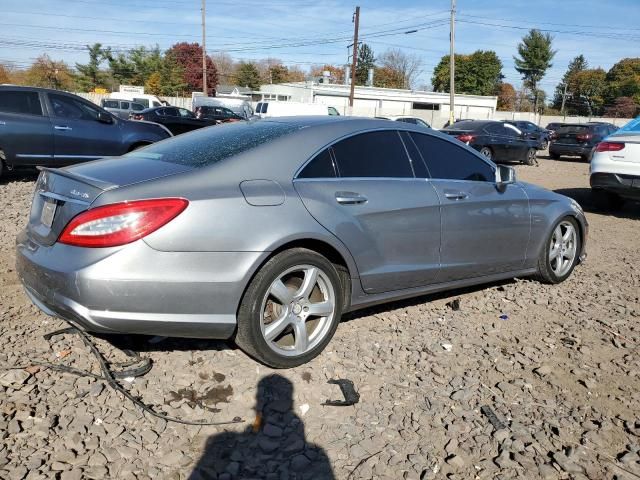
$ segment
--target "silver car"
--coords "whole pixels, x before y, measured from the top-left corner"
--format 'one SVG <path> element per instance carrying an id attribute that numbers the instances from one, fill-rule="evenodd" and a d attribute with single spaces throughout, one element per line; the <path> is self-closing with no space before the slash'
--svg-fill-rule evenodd
<path id="1" fill-rule="evenodd" d="M 56 170 L 44 169 L 38 180 L 28 225 L 17 239 L 17 270 L 30 298 L 47 314 L 60 316 L 89 331 L 232 339 L 246 352 L 271 367 L 284 368 L 303 364 L 318 355 L 333 337 L 343 313 L 379 303 L 518 276 L 536 276 L 549 284 L 564 281 L 584 255 L 588 226 L 580 206 L 571 199 L 516 180 L 512 168 L 495 165 L 469 147 L 438 132 L 399 122 L 339 117 L 298 117 L 246 122 L 207 128 L 148 146 L 124 156 Z"/>

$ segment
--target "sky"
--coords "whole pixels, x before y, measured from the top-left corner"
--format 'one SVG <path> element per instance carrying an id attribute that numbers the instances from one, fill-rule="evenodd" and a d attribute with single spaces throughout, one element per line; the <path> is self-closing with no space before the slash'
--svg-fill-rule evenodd
<path id="1" fill-rule="evenodd" d="M 207 50 L 210 54 L 225 52 L 240 61 L 270 57 L 281 59 L 284 64 L 306 69 L 311 65 L 326 63 L 344 65 L 348 60 L 348 45 L 352 43 L 353 28 L 352 17 L 356 5 L 360 6 L 360 40 L 370 45 L 376 55 L 395 47 L 420 56 L 423 66 L 415 87 L 429 85 L 434 68 L 442 56 L 449 53 L 449 30 L 450 0 L 362 0 L 351 2 L 340 0 L 207 0 Z M 201 42 L 201 0 L 12 0 L 0 0 L 0 63 L 11 63 L 20 68 L 28 66 L 42 52 L 71 65 L 88 61 L 85 45 L 99 42 L 116 50 L 126 50 L 135 46 L 159 46 L 164 50 L 179 41 Z M 551 97 L 571 58 L 583 53 L 590 66 L 608 69 L 621 58 L 640 55 L 640 0 L 457 0 L 456 53 L 471 53 L 476 50 L 494 50 L 502 61 L 505 80 L 520 88 L 521 76 L 515 71 L 513 58 L 520 40 L 531 27 L 546 30 L 554 37 L 553 48 L 557 50 L 552 66 L 540 85 Z"/>

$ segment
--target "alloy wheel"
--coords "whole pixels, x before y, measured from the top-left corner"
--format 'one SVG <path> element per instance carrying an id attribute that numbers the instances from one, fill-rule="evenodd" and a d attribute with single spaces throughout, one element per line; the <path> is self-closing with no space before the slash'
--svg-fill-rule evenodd
<path id="1" fill-rule="evenodd" d="M 480 151 L 481 154 L 487 158 L 490 159 L 492 158 L 492 153 L 491 149 L 487 147 L 483 147 Z"/>
<path id="2" fill-rule="evenodd" d="M 577 233 L 573 224 L 568 221 L 562 221 L 555 229 L 551 237 L 549 248 L 549 266 L 558 278 L 567 274 L 570 270 L 575 260 L 577 253 Z"/>
<path id="3" fill-rule="evenodd" d="M 263 337 L 267 344 L 274 352 L 284 356 L 297 356 L 305 354 L 317 346 L 331 330 L 336 308 L 336 290 L 329 277 L 321 268 L 313 265 L 297 265 L 286 270 L 272 282 L 263 300 L 260 312 L 260 326 Z"/>

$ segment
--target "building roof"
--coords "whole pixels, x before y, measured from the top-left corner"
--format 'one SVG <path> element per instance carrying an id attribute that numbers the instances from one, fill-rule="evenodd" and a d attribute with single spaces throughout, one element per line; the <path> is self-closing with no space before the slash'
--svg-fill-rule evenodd
<path id="1" fill-rule="evenodd" d="M 243 95 L 247 95 L 252 92 L 251 88 L 232 85 L 217 85 L 216 92 L 220 94 L 228 94 Z"/>

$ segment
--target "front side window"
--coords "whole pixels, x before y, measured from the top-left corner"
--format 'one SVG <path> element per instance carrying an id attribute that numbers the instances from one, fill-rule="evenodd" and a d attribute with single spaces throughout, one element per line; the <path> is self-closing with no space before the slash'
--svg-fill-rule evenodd
<path id="1" fill-rule="evenodd" d="M 341 177 L 377 177 L 410 178 L 414 177 L 410 162 L 399 135 L 397 131 L 378 131 L 356 135 L 340 141 L 333 145 L 333 149 L 339 172 Z"/>
<path id="2" fill-rule="evenodd" d="M 427 166 L 432 178 L 437 179 L 459 180 L 493 182 L 496 174 L 491 166 L 464 148 L 450 141 L 429 135 L 414 133 L 412 131 L 411 135 Z"/>
<path id="3" fill-rule="evenodd" d="M 120 109 L 127 110 L 130 108 L 130 103 L 128 102 L 121 102 L 120 105 Z"/>
<path id="4" fill-rule="evenodd" d="M 329 149 L 325 149 L 309 162 L 299 174 L 297 178 L 334 178 L 337 176 L 334 162 Z"/>
<path id="5" fill-rule="evenodd" d="M 75 98 L 67 96 L 55 94 L 48 94 L 53 111 L 55 117 L 79 120 L 98 120 L 99 110 Z"/>
<path id="6" fill-rule="evenodd" d="M 174 107 L 163 108 L 164 112 L 164 115 L 167 116 L 171 116 L 176 117 L 180 116 L 178 109 Z"/>
<path id="7" fill-rule="evenodd" d="M 131 109 L 134 111 L 140 111 L 144 110 L 144 106 L 138 103 L 132 103 L 131 105 Z"/>
<path id="8" fill-rule="evenodd" d="M 35 115 L 42 116 L 42 109 L 38 93 L 37 92 L 17 91 L 5 91 L 0 91 L 0 112 Z"/>
<path id="9" fill-rule="evenodd" d="M 195 118 L 193 114 L 189 110 L 181 108 L 178 108 L 179 115 L 182 117 L 189 118 Z"/>

